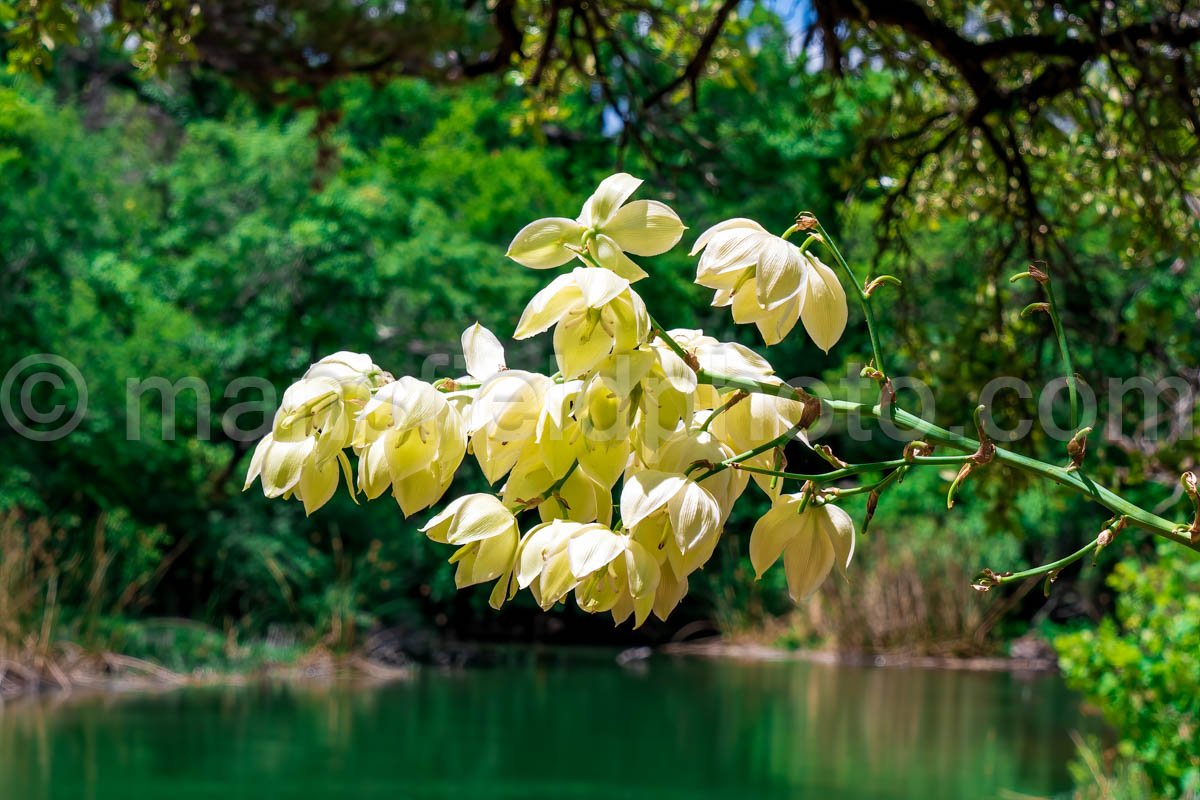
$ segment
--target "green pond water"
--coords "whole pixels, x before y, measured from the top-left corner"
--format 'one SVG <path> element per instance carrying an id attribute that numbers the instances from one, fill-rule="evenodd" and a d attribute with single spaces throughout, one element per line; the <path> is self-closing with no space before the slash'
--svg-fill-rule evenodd
<path id="1" fill-rule="evenodd" d="M 283 685 L 184 690 L 161 694 L 26 700 L 0 707 L 0 799 L 114 800 L 212 798 L 224 800 L 426 798 L 644 798 L 648 800 L 774 798 L 976 798 L 1056 795 L 1071 787 L 1065 766 L 1074 754 L 1070 730 L 1094 731 L 1096 722 L 1080 717 L 1075 700 L 1058 678 L 986 673 L 863 668 L 790 662 L 746 663 L 654 657 L 631 668 L 618 667 L 609 653 L 542 654 L 515 664 L 450 672 L 424 668 L 410 680 L 374 687 Z"/>

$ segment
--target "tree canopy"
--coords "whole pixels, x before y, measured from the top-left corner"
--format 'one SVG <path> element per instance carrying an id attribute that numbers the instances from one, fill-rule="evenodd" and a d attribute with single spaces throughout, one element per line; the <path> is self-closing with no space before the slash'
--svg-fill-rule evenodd
<path id="1" fill-rule="evenodd" d="M 565 110 L 559 99 L 582 88 L 598 97 L 624 145 L 637 148 L 660 170 L 682 170 L 722 147 L 692 113 L 705 102 L 709 86 L 733 83 L 754 91 L 750 60 L 759 57 L 764 35 L 786 37 L 789 70 L 796 75 L 825 72 L 830 90 L 798 98 L 775 95 L 768 101 L 782 108 L 800 101 L 828 114 L 846 97 L 845 78 L 870 73 L 889 76 L 888 94 L 864 110 L 866 116 L 851 193 L 878 191 L 887 196 L 877 228 L 880 246 L 904 247 L 915 221 L 941 208 L 1008 221 L 1011 244 L 1027 256 L 1074 260 L 1064 241 L 1092 214 L 1122 227 L 1121 213 L 1155 223 L 1127 225 L 1126 239 L 1136 255 L 1160 256 L 1196 245 L 1198 130 L 1200 123 L 1196 46 L 1200 39 L 1200 10 L 1192 3 L 1131 2 L 1067 4 L 1018 0 L 977 4 L 907 0 L 819 0 L 813 3 L 777 3 L 547 0 L 450 3 L 328 0 L 263 3 L 217 0 L 193 3 L 42 0 L 17 3 L 3 13 L 9 64 L 19 69 L 46 69 L 60 46 L 116 40 L 130 64 L 159 75 L 179 64 L 223 75 L 266 103 L 328 107 L 327 87 L 350 77 L 415 76 L 445 83 L 501 74 L 527 91 L 532 122 L 551 127 Z"/>

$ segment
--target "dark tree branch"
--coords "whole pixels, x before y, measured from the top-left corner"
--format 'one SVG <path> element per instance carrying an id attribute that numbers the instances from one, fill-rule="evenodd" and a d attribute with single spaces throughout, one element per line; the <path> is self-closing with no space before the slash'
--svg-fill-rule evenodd
<path id="1" fill-rule="evenodd" d="M 723 0 L 710 24 L 702 36 L 694 55 L 679 75 L 653 92 L 642 101 L 643 110 L 651 109 L 660 104 L 673 92 L 686 84 L 690 86 L 694 97 L 696 85 L 709 59 L 713 48 L 720 36 L 729 17 L 739 4 L 739 0 Z"/>

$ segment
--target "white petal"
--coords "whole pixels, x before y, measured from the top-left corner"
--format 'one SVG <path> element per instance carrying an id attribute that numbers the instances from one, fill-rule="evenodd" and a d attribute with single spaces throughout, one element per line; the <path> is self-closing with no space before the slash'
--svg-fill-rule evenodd
<path id="1" fill-rule="evenodd" d="M 554 522 L 540 524 L 529 530 L 521 541 L 517 563 L 517 580 L 519 588 L 524 589 L 529 587 L 538 577 L 544 568 L 547 557 L 560 545 L 565 547 L 570 535 L 578 526 L 574 523 Z"/>
<path id="2" fill-rule="evenodd" d="M 494 495 L 479 493 L 467 496 L 456 502 L 454 515 L 445 536 L 447 543 L 460 545 L 505 534 L 516 526 L 515 516 Z M 422 531 L 434 525 L 432 520 Z"/>
<path id="3" fill-rule="evenodd" d="M 443 544 L 448 544 L 446 537 L 453 519 L 459 508 L 475 495 L 465 495 L 454 500 L 418 530 L 424 533 L 433 541 Z"/>
<path id="4" fill-rule="evenodd" d="M 310 515 L 330 500 L 337 488 L 340 469 L 336 459 L 331 458 L 320 464 L 308 462 L 301 471 L 300 478 L 296 486 L 296 493 L 303 503 L 306 515 Z"/>
<path id="5" fill-rule="evenodd" d="M 481 380 L 505 369 L 506 365 L 503 345 L 491 331 L 477 322 L 464 331 L 461 338 L 467 373 L 477 379 Z"/>
<path id="6" fill-rule="evenodd" d="M 705 230 L 695 243 L 689 255 L 694 256 L 706 247 L 715 235 L 724 231 L 740 229 L 748 229 L 762 233 L 768 233 L 758 222 L 745 218 L 733 218 L 719 223 Z"/>
<path id="7" fill-rule="evenodd" d="M 607 357 L 613 350 L 613 340 L 598 323 L 591 323 L 583 316 L 573 316 L 559 323 L 554 332 L 554 350 L 558 366 L 566 380 L 577 378 L 589 372 Z"/>
<path id="8" fill-rule="evenodd" d="M 820 512 L 810 507 L 801 516 L 801 530 L 784 551 L 784 564 L 790 595 L 794 601 L 799 602 L 807 598 L 818 588 L 828 575 L 834 563 L 835 553 L 829 538 L 815 526 L 816 514 Z"/>
<path id="9" fill-rule="evenodd" d="M 628 581 L 629 593 L 633 601 L 635 622 L 635 628 L 641 626 L 648 617 L 655 604 L 656 593 L 661 579 L 661 568 L 651 552 L 636 541 L 630 540 L 625 555 L 625 565 Z"/>
<path id="10" fill-rule="evenodd" d="M 600 308 L 615 299 L 623 292 L 629 288 L 629 281 L 621 277 L 608 269 L 579 267 L 571 273 L 571 277 L 582 293 L 584 304 L 590 308 Z"/>
<path id="11" fill-rule="evenodd" d="M 590 526 L 588 530 L 572 538 L 568 546 L 568 555 L 571 573 L 577 578 L 581 579 L 608 565 L 625 551 L 625 538 L 600 526 Z"/>
<path id="12" fill-rule="evenodd" d="M 771 236 L 764 239 L 756 271 L 756 295 L 760 305 L 768 308 L 777 303 L 796 294 L 808 270 L 806 260 L 795 245 L 778 237 Z"/>
<path id="13" fill-rule="evenodd" d="M 525 226 L 516 236 L 510 245 L 506 254 L 510 258 L 527 267 L 538 269 L 546 269 L 561 266 L 575 257 L 574 253 L 563 245 L 568 244 L 581 245 L 584 227 L 574 220 L 563 218 L 545 218 L 533 222 Z"/>
<path id="14" fill-rule="evenodd" d="M 824 518 L 820 520 L 821 526 L 829 537 L 835 553 L 835 565 L 844 577 L 854 555 L 855 545 L 855 530 L 853 521 L 849 514 L 840 507 L 828 504 L 821 507 L 820 511 L 824 512 Z"/>
<path id="15" fill-rule="evenodd" d="M 404 376 L 399 379 L 382 387 L 360 412 L 359 419 L 364 420 L 381 408 L 387 411 L 388 427 L 400 430 L 407 430 L 418 426 L 434 418 L 446 407 L 445 399 L 431 385 L 410 376 Z"/>
<path id="16" fill-rule="evenodd" d="M 610 237 L 604 234 L 598 234 L 589 242 L 588 251 L 599 266 L 609 270 L 630 281 L 636 281 L 649 276 L 642 268 L 626 256 L 618 244 Z"/>
<path id="17" fill-rule="evenodd" d="M 244 484 L 243 491 L 249 488 L 255 479 L 261 474 L 263 459 L 273 440 L 273 436 L 268 433 L 264 438 L 260 440 L 255 449 L 249 466 L 247 472 L 247 476 Z"/>
<path id="18" fill-rule="evenodd" d="M 619 209 L 603 227 L 603 232 L 612 238 L 623 251 L 642 256 L 654 256 L 668 251 L 678 243 L 685 229 L 677 214 L 669 207 L 659 201 L 639 200 L 627 204 Z"/>
<path id="19" fill-rule="evenodd" d="M 314 438 L 308 437 L 295 442 L 273 441 L 264 454 L 262 462 L 261 478 L 264 494 L 268 497 L 278 497 L 293 489 L 299 481 L 302 467 L 311 456 L 315 446 Z"/>
<path id="20" fill-rule="evenodd" d="M 658 363 L 667 383 L 677 391 L 690 395 L 695 391 L 697 384 L 696 374 L 684 360 L 672 350 L 663 346 L 654 348 Z"/>
<path id="21" fill-rule="evenodd" d="M 602 227 L 616 211 L 640 185 L 643 181 L 626 173 L 617 173 L 604 179 L 593 194 L 586 201 L 579 221 L 586 227 Z"/>
<path id="22" fill-rule="evenodd" d="M 782 341 L 793 328 L 800 317 L 801 311 L 801 295 L 795 295 L 774 308 L 768 310 L 754 321 L 766 345 L 773 345 Z"/>
<path id="23" fill-rule="evenodd" d="M 764 244 L 772 239 L 771 235 L 747 229 L 734 229 L 717 233 L 708 244 L 697 265 L 696 283 L 711 288 L 733 288 L 742 278 L 742 274 L 746 269 L 758 264 Z"/>
<path id="24" fill-rule="evenodd" d="M 846 326 L 848 313 L 846 293 L 832 269 L 815 258 L 808 255 L 809 268 L 802 292 L 803 301 L 800 311 L 800 316 L 806 330 L 816 345 L 826 352 L 839 340 Z"/>
<path id="25" fill-rule="evenodd" d="M 752 531 L 749 546 L 749 555 L 758 579 L 776 562 L 790 543 L 800 531 L 800 518 L 797 512 L 800 494 L 781 496 L 767 513 L 756 522 Z"/>
<path id="26" fill-rule="evenodd" d="M 513 335 L 516 340 L 525 339 L 549 329 L 582 300 L 582 293 L 571 274 L 559 275 L 548 285 L 537 293 L 526 306 Z"/>
<path id="27" fill-rule="evenodd" d="M 627 479 L 622 489 L 620 504 L 622 524 L 627 528 L 631 528 L 667 504 L 673 496 L 681 490 L 687 482 L 683 475 L 649 470 L 635 474 Z"/>
<path id="28" fill-rule="evenodd" d="M 696 351 L 697 359 L 703 369 L 734 377 L 763 380 L 773 375 L 774 371 L 769 362 L 760 355 L 744 345 L 726 342 L 703 347 Z"/>
<path id="29" fill-rule="evenodd" d="M 721 511 L 716 501 L 708 491 L 691 481 L 687 481 L 682 489 L 669 502 L 669 513 L 677 544 L 684 555 L 692 552 L 695 548 L 718 532 L 721 516 Z"/>

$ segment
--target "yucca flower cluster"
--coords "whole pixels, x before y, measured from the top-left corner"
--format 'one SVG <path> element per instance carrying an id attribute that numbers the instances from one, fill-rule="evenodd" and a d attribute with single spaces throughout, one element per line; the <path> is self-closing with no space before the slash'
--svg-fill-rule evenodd
<path id="1" fill-rule="evenodd" d="M 386 374 L 366 355 L 339 352 L 317 363 L 286 392 L 271 433 L 256 447 L 246 486 L 259 477 L 267 497 L 298 497 L 309 514 L 329 500 L 343 476 L 351 493 L 373 499 L 390 490 L 406 517 L 440 502 L 469 453 L 494 490 L 455 498 L 420 529 L 432 540 L 452 547 L 458 587 L 494 582 L 489 601 L 496 608 L 525 589 L 547 610 L 573 593 L 579 608 L 642 624 L 652 612 L 664 620 L 687 593 L 689 577 L 711 558 L 735 504 L 753 480 L 774 502 L 751 533 L 750 556 L 758 574 L 782 557 L 791 594 L 797 601 L 814 592 L 835 565 L 844 572 L 853 554 L 855 527 L 829 494 L 809 490 L 787 495 L 774 471 L 787 441 L 804 438 L 812 410 L 795 392 L 743 392 L 739 380 L 769 390 L 784 385 L 765 358 L 741 344 L 719 341 L 696 330 L 659 329 L 633 285 L 648 273 L 631 258 L 662 254 L 678 244 L 686 229 L 672 208 L 656 200 L 628 200 L 642 182 L 622 172 L 603 181 L 576 217 L 535 220 L 516 235 L 506 255 L 527 268 L 552 269 L 575 263 L 530 300 L 512 336 L 520 340 L 551 331 L 558 370 L 553 376 L 509 368 L 498 336 L 476 323 L 461 336 L 467 375 L 432 383 Z M 840 338 L 847 320 L 846 295 L 834 272 L 808 251 L 812 237 L 799 246 L 749 220 L 735 218 L 712 227 L 696 240 L 697 283 L 715 290 L 714 306 L 731 308 L 735 322 L 755 324 L 768 345 L 780 341 L 800 321 L 816 345 L 827 351 Z M 347 452 L 357 455 L 356 479 Z"/>

